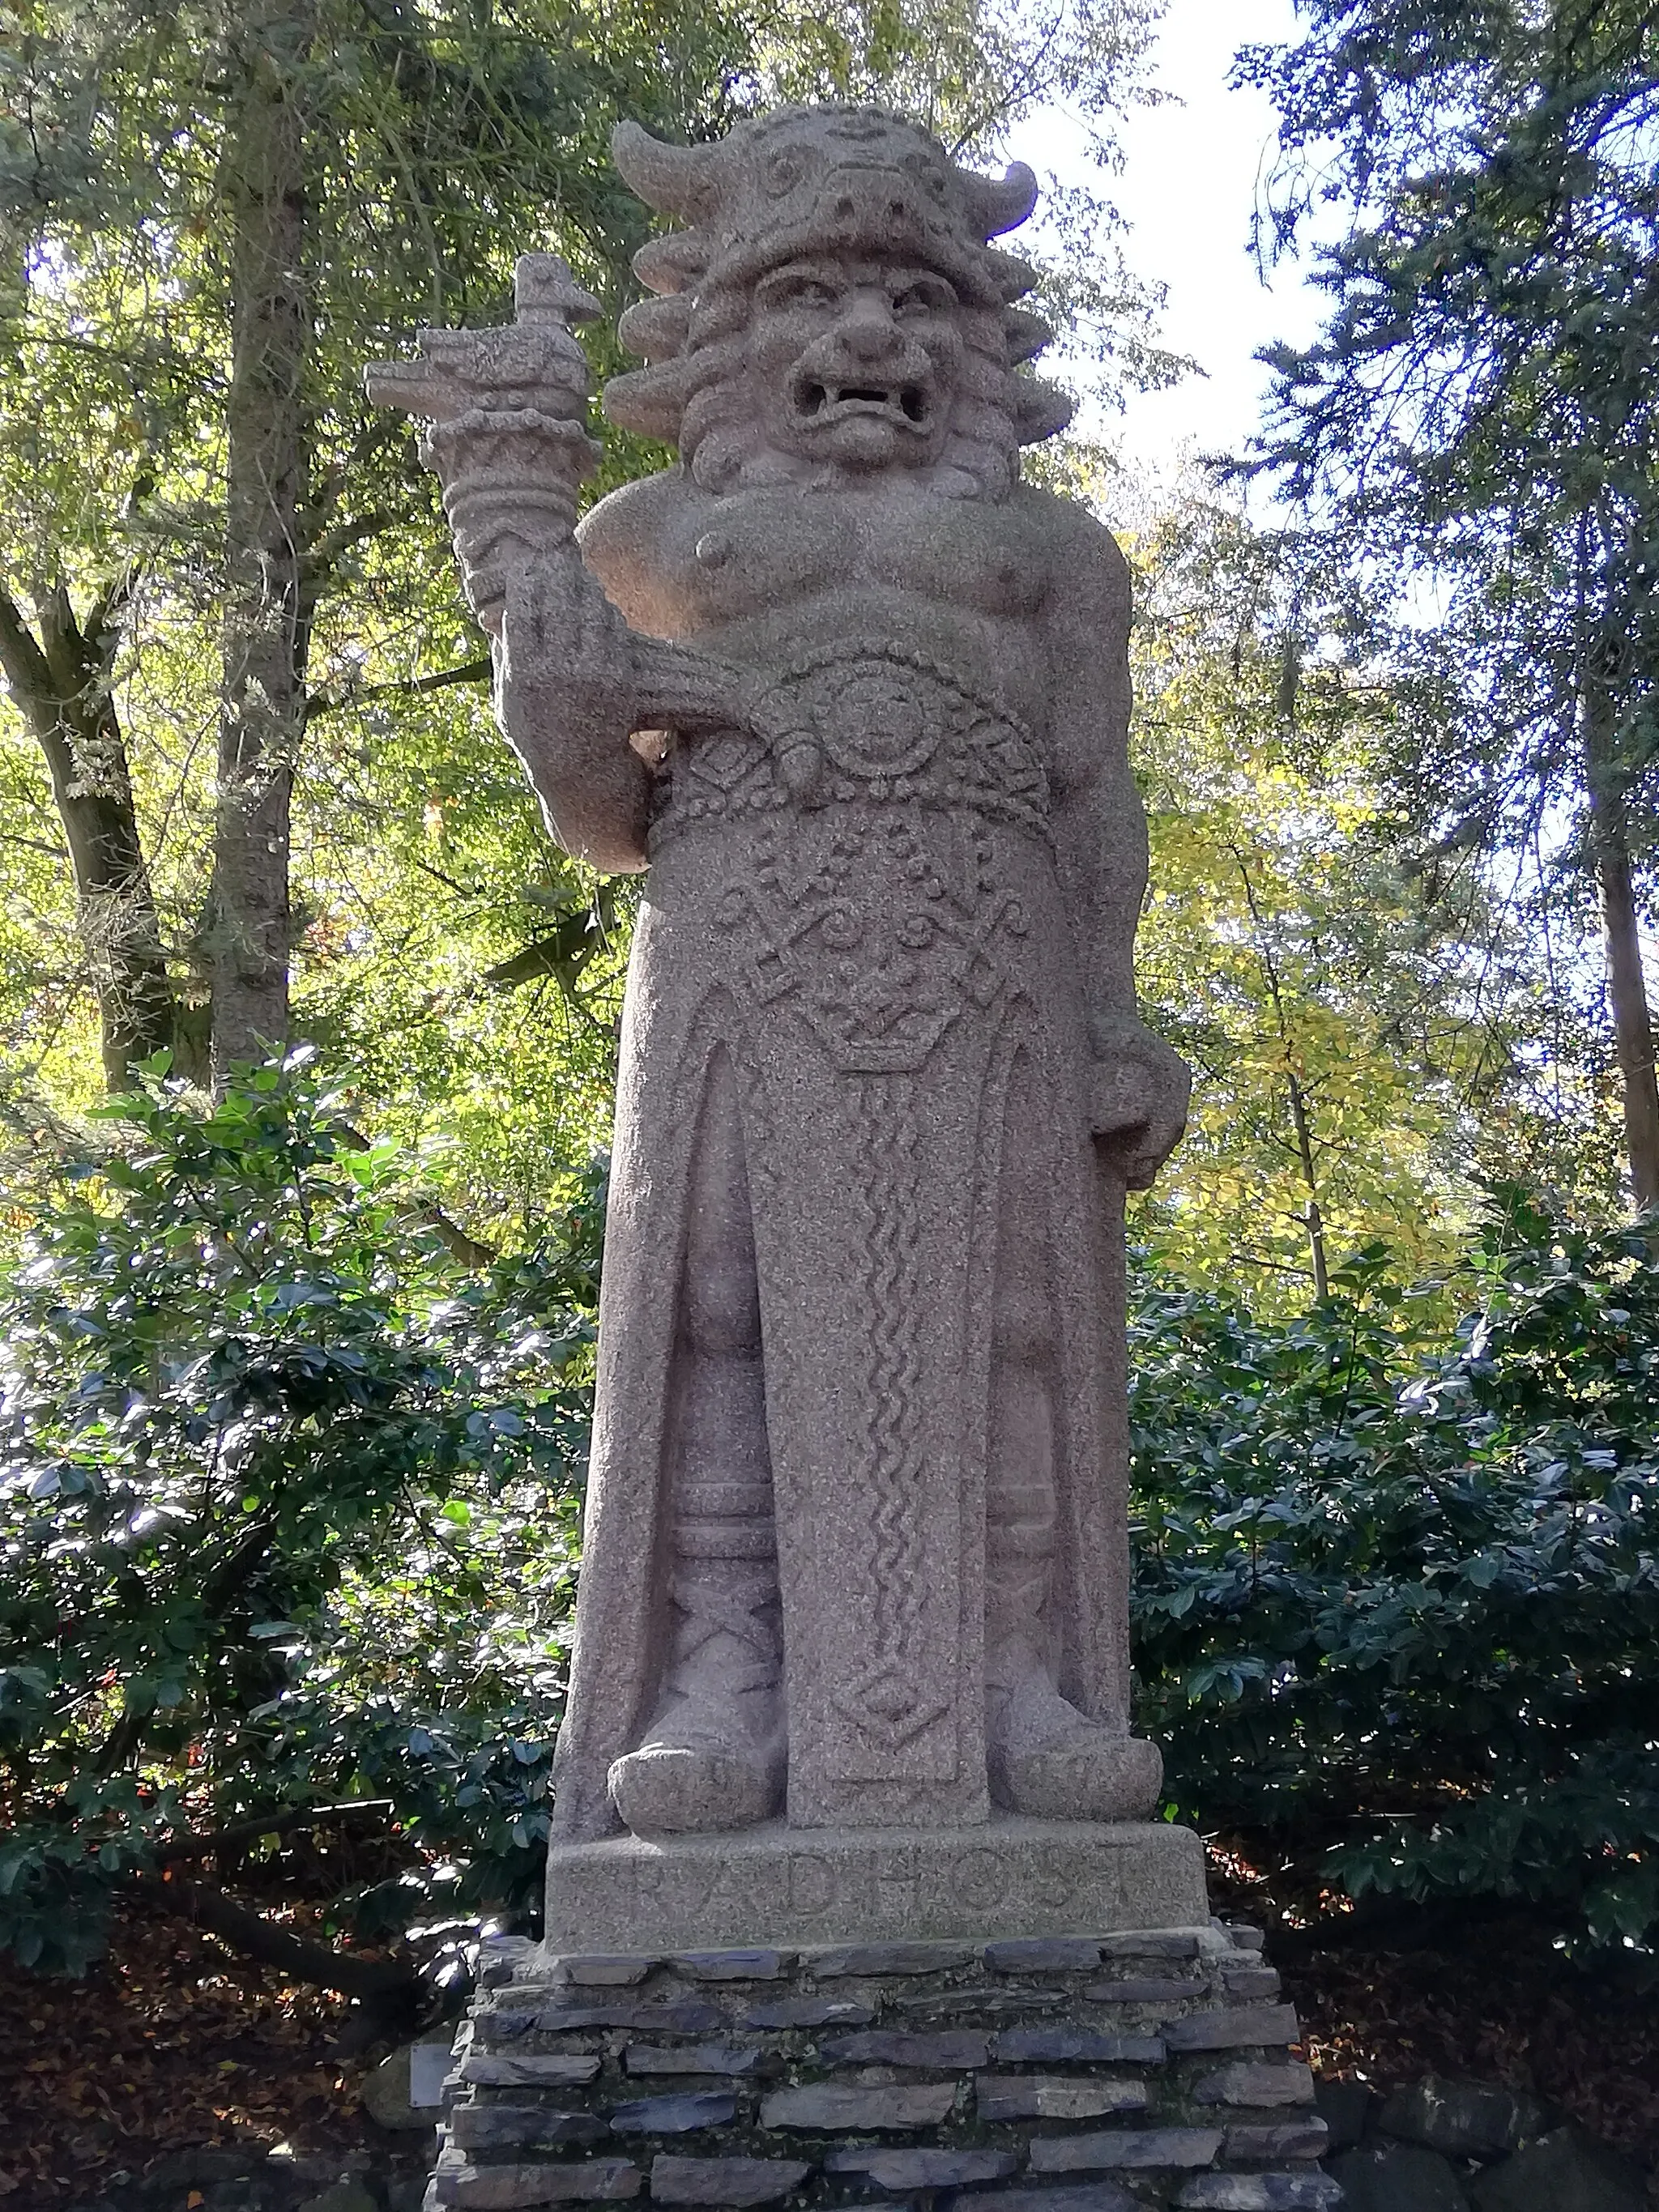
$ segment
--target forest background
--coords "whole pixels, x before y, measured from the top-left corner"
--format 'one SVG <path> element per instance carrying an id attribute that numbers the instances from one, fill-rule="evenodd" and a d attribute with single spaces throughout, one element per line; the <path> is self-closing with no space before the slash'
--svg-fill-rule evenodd
<path id="1" fill-rule="evenodd" d="M 75 1969 L 100 1952 L 114 1906 L 187 1913 L 247 1953 L 377 2005 L 465 1972 L 478 1925 L 532 1917 L 578 1547 L 617 1018 L 637 885 L 597 879 L 552 848 L 488 710 L 486 651 L 460 603 L 439 503 L 403 421 L 366 406 L 359 372 L 432 324 L 506 320 L 517 252 L 559 250 L 606 306 L 592 350 L 602 379 L 648 220 L 607 163 L 615 119 L 700 137 L 780 97 L 878 98 L 985 161 L 1045 108 L 1079 118 L 1095 181 L 1060 191 L 1037 249 L 1071 376 L 1095 398 L 1178 376 L 1111 201 L 1118 118 L 1155 91 L 1156 0 L 849 0 L 839 6 L 264 0 L 235 9 L 33 0 L 0 51 L 0 305 L 10 379 L 0 441 L 0 1021 L 6 1464 L 0 1480 L 0 1942 L 24 1964 Z M 1377 1896 L 1530 1900 L 1570 1948 L 1646 1963 L 1659 1917 L 1656 1563 L 1659 1117 L 1643 957 L 1655 882 L 1655 633 L 1657 10 L 1566 1 L 1303 0 L 1300 43 L 1239 58 L 1281 118 L 1257 250 L 1309 248 L 1329 311 L 1310 347 L 1280 349 L 1258 441 L 1170 491 L 1134 483 L 1104 441 L 1064 441 L 1036 465 L 1116 527 L 1137 572 L 1135 755 L 1153 836 L 1139 972 L 1146 1016 L 1196 1069 L 1193 1131 L 1136 1214 L 1136 1641 L 1146 1725 L 1170 1750 L 1170 1812 L 1229 1834 L 1315 1917 Z M 667 457 L 611 431 L 595 495 Z"/>

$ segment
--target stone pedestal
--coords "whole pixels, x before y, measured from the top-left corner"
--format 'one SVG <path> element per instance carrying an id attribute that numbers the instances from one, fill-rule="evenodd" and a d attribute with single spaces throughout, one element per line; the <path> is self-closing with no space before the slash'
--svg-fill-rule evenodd
<path id="1" fill-rule="evenodd" d="M 1282 2212 L 1333 2204 L 1340 2192 L 1316 2165 L 1325 2142 L 1309 2069 L 1293 2051 L 1297 2024 L 1261 1955 L 1256 1932 L 1204 1926 L 977 1941 L 891 1941 L 799 1949 L 763 1944 L 665 1957 L 654 1951 L 559 1956 L 531 1950 L 463 2026 L 447 2092 L 443 2144 L 428 2204 L 466 2212 L 635 2199 L 662 2206 L 846 2208 L 914 2212 Z"/>
<path id="2" fill-rule="evenodd" d="M 720 1947 L 842 1945 L 872 1942 L 1034 1936 L 1201 1925 L 1208 1919 L 1200 1839 L 1190 1831 L 1164 1823 L 1112 1825 L 1002 1817 L 975 1828 L 802 1830 L 775 1823 L 738 1833 L 644 1840 L 630 1836 L 550 1850 L 546 1943 L 550 1953 L 612 1949 L 662 1954 Z"/>

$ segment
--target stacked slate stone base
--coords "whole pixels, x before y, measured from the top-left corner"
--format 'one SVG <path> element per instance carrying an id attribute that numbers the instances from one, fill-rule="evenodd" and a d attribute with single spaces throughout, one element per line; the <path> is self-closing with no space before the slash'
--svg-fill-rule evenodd
<path id="1" fill-rule="evenodd" d="M 1192 2212 L 1266 2212 L 1332 2204 L 1341 2193 L 1316 2164 L 1327 2142 L 1308 2067 L 1291 2054 L 1298 2030 L 1254 1930 L 1210 1928 L 982 1942 L 892 1942 L 794 1951 L 733 1950 L 672 1956 L 528 1957 L 478 2002 L 459 2037 L 430 2205 L 471 2212 L 635 2199 L 665 2207 L 862 2207 L 869 2212 L 1127 2212 L 1171 2206 Z"/>

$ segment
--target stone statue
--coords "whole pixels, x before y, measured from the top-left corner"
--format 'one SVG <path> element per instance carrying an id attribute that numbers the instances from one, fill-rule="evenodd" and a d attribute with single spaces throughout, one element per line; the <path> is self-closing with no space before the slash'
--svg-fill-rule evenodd
<path id="1" fill-rule="evenodd" d="M 619 128 L 615 159 L 640 197 L 688 227 L 653 240 L 635 264 L 653 297 L 623 317 L 621 336 L 648 364 L 606 389 L 612 421 L 679 447 L 679 465 L 605 498 L 569 537 L 576 482 L 591 464 L 566 319 L 594 310 L 550 257 L 526 257 L 513 332 L 427 335 L 424 373 L 374 371 L 372 389 L 426 416 L 477 609 L 497 637 L 497 711 L 562 846 L 605 871 L 649 869 L 624 1014 L 584 1571 L 554 1822 L 567 1840 L 735 1831 L 782 1817 L 787 1830 L 969 1828 L 1000 1814 L 1112 1822 L 1152 1811 L 1162 1762 L 1128 1728 L 1121 1199 L 1148 1183 L 1183 1127 L 1187 1071 L 1136 1019 L 1130 956 L 1146 869 L 1144 816 L 1127 763 L 1128 579 L 1113 538 L 1080 507 L 1020 483 L 1018 449 L 1064 425 L 1066 400 L 1021 369 L 1050 334 L 1018 301 L 1033 272 L 988 242 L 1030 214 L 1036 179 L 1018 164 L 1000 182 L 957 167 L 920 128 L 884 113 L 829 106 L 781 111 L 692 149 Z"/>

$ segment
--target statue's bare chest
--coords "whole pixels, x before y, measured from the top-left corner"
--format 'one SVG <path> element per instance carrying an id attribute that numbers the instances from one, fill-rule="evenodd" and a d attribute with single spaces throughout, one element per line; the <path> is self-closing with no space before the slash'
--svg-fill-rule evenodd
<path id="1" fill-rule="evenodd" d="M 1038 688 L 1040 654 L 1033 619 L 1048 590 L 1047 564 L 1023 520 L 1005 506 L 929 498 L 884 499 L 788 490 L 716 499 L 687 491 L 653 502 L 653 511 L 610 518 L 600 509 L 584 537 L 586 558 L 631 621 L 661 635 L 696 641 L 751 664 L 773 665 L 838 639 L 886 640 L 963 665 L 963 672 L 1018 699 Z"/>
<path id="2" fill-rule="evenodd" d="M 734 501 L 716 506 L 689 544 L 676 544 L 665 583 L 695 630 L 720 627 L 840 591 L 879 592 L 932 601 L 1000 623 L 1028 617 L 1041 602 L 1046 585 L 1019 531 L 1000 526 L 1001 515 L 981 503 L 927 500 L 900 504 L 798 495 L 787 505 Z"/>

